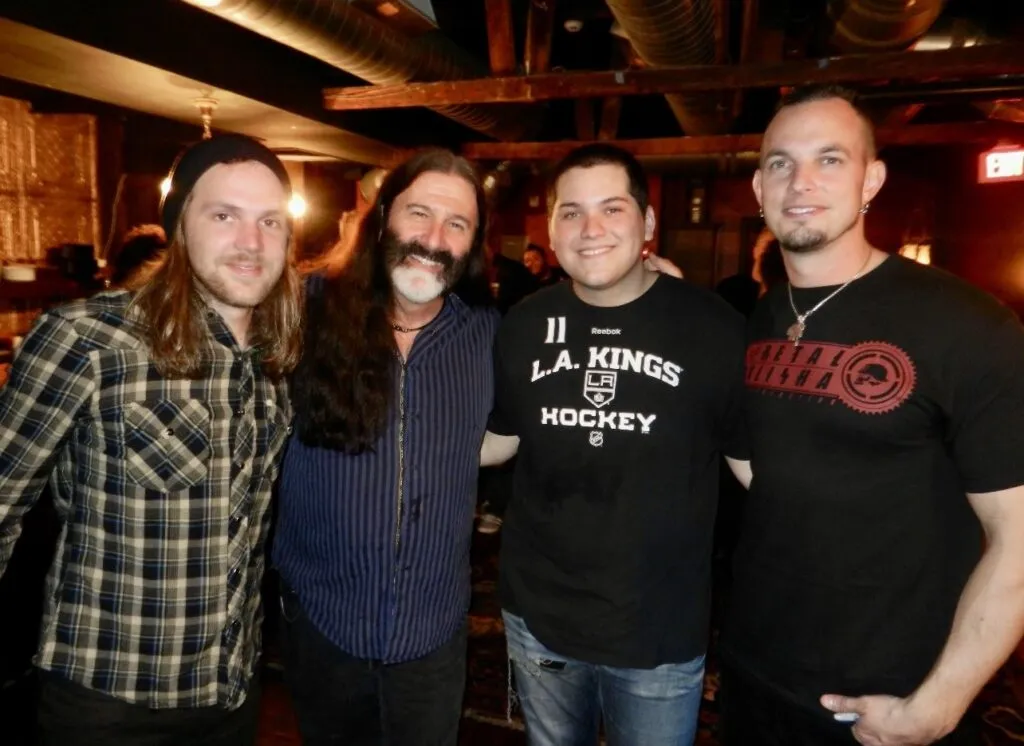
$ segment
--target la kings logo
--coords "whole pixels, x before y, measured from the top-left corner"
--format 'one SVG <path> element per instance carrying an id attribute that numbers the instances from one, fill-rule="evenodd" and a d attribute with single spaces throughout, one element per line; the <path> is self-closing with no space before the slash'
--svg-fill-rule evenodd
<path id="1" fill-rule="evenodd" d="M 584 398 L 596 407 L 601 408 L 609 404 L 614 400 L 618 373 L 598 370 L 586 370 L 583 394 Z"/>

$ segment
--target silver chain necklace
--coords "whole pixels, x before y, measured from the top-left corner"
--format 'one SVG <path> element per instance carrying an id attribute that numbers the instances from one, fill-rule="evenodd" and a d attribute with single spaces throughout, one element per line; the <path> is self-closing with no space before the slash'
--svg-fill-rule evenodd
<path id="1" fill-rule="evenodd" d="M 802 315 L 798 310 L 794 301 L 791 283 L 787 282 L 787 288 L 789 303 L 796 319 L 794 323 L 787 328 L 787 337 L 789 341 L 793 342 L 795 347 L 799 346 L 801 340 L 805 332 L 807 319 L 833 298 L 865 273 L 871 260 L 871 254 L 869 253 L 867 260 L 860 270 L 852 277 Z"/>

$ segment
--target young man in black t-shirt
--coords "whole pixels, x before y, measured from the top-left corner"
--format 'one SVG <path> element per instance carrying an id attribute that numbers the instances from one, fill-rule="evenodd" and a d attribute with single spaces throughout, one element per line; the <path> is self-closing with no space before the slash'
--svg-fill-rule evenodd
<path id="1" fill-rule="evenodd" d="M 743 334 L 741 317 L 716 295 L 644 267 L 643 243 L 653 237 L 655 214 L 648 204 L 646 178 L 635 158 L 617 148 L 596 144 L 572 152 L 556 169 L 549 200 L 551 242 L 571 281 L 542 290 L 513 308 L 502 323 L 496 345 L 496 408 L 482 455 L 485 463 L 518 449 L 512 500 L 504 524 L 500 586 L 509 652 L 532 746 L 596 743 L 602 713 L 608 742 L 614 746 L 688 746 L 694 739 L 708 633 L 709 568 L 720 453 L 731 456 L 737 471 L 749 478 L 739 420 L 743 388 Z"/>
<path id="2" fill-rule="evenodd" d="M 1024 330 L 1006 308 L 947 273 L 884 254 L 866 242 L 863 216 L 885 180 L 885 166 L 876 159 L 870 124 L 841 89 L 803 90 L 784 103 L 766 132 L 754 189 L 767 223 L 782 247 L 789 281 L 771 290 L 752 316 L 747 360 L 748 412 L 754 480 L 736 562 L 732 607 L 723 636 L 722 718 L 727 746 L 825 746 L 857 742 L 874 745 L 978 743 L 968 724 L 958 724 L 974 696 L 1018 643 L 1024 622 Z"/>

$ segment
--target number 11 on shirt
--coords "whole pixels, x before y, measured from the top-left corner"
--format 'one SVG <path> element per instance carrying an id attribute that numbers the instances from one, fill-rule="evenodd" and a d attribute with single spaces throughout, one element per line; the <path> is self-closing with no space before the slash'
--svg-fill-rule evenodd
<path id="1" fill-rule="evenodd" d="M 565 344 L 565 327 L 566 329 L 565 317 L 547 317 L 547 335 L 545 341 L 546 344 Z"/>

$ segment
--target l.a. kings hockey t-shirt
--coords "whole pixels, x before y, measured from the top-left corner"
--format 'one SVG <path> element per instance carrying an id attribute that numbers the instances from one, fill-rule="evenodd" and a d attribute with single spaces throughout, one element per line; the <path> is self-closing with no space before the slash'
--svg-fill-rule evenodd
<path id="1" fill-rule="evenodd" d="M 568 282 L 540 292 L 514 307 L 501 325 L 496 346 L 496 408 L 490 430 L 521 437 L 512 499 L 504 522 L 501 563 L 501 596 L 505 609 L 523 617 L 531 633 L 555 653 L 597 664 L 643 669 L 702 655 L 707 643 L 710 553 L 717 496 L 720 454 L 746 458 L 741 412 L 744 343 L 742 318 L 716 295 L 670 277 L 659 277 L 643 296 L 621 307 L 595 307 L 578 300 Z"/>

